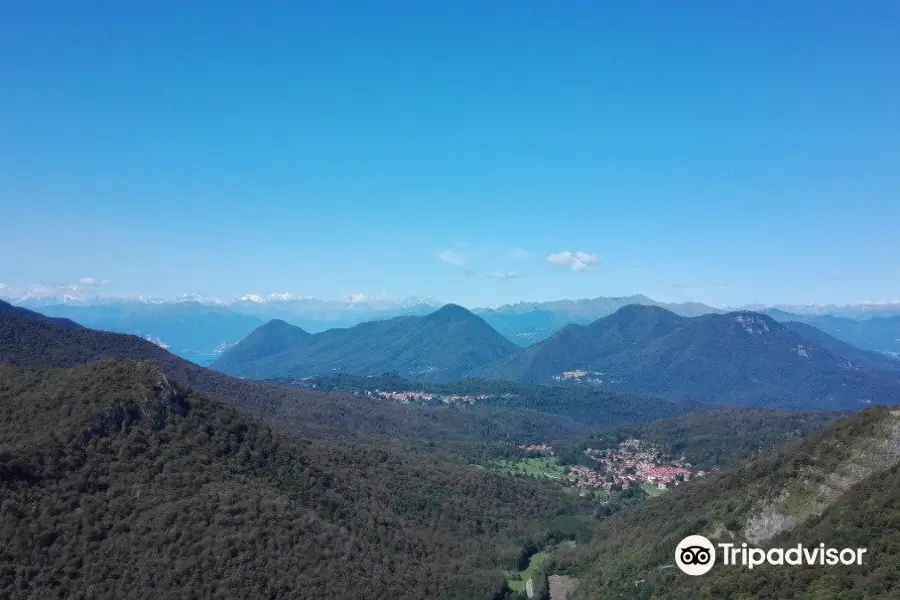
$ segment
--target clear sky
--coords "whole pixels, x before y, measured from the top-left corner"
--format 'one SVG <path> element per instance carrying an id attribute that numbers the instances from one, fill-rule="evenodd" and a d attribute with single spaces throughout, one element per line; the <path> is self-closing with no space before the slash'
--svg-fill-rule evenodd
<path id="1" fill-rule="evenodd" d="M 845 302 L 900 299 L 900 3 L 804 1 L 606 3 L 594 1 L 243 1 L 72 1 L 0 2 L 0 282 L 8 287 L 73 282 L 86 276 L 105 281 L 108 293 L 243 295 L 286 292 L 330 298 L 356 293 L 429 296 L 476 306 L 512 301 L 641 293 L 663 300 L 702 300 L 713 304 L 763 302 Z"/>

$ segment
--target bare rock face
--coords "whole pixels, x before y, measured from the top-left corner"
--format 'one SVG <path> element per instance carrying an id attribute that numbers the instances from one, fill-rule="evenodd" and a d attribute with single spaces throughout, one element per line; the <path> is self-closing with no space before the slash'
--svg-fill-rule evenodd
<path id="1" fill-rule="evenodd" d="M 798 522 L 797 518 L 783 514 L 777 510 L 778 503 L 784 501 L 788 495 L 786 491 L 777 500 L 749 519 L 745 527 L 744 536 L 749 543 L 756 545 L 774 537 L 779 533 L 792 529 Z"/>
<path id="2" fill-rule="evenodd" d="M 803 481 L 793 484 L 791 490 L 783 489 L 777 497 L 761 505 L 759 510 L 747 520 L 743 533 L 748 543 L 759 544 L 772 538 L 781 532 L 790 530 L 798 523 L 806 519 L 820 514 L 849 488 L 875 473 L 892 467 L 900 461 L 900 411 L 891 411 L 881 436 L 861 439 L 856 442 L 851 458 L 829 473 L 823 473 L 810 469 Z M 813 483 L 824 479 L 822 483 Z"/>

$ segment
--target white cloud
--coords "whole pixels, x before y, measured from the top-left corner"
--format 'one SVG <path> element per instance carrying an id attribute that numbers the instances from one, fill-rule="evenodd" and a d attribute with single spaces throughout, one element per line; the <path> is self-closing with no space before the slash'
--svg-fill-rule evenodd
<path id="1" fill-rule="evenodd" d="M 487 277 L 499 280 L 505 280 L 518 279 L 524 277 L 524 275 L 518 273 L 512 272 L 502 272 L 500 273 L 489 273 L 486 275 Z"/>
<path id="2" fill-rule="evenodd" d="M 78 284 L 81 286 L 91 286 L 95 285 L 98 281 L 94 278 L 92 277 L 84 277 L 79 280 Z"/>
<path id="3" fill-rule="evenodd" d="M 439 251 L 437 255 L 440 260 L 444 262 L 457 267 L 463 267 L 466 263 L 466 258 L 460 253 L 447 249 Z"/>
<path id="4" fill-rule="evenodd" d="M 0 290 L 5 289 L 7 289 L 9 287 L 8 285 L 4 283 L 0 283 Z"/>
<path id="5" fill-rule="evenodd" d="M 574 252 L 566 250 L 548 255 L 546 261 L 553 265 L 560 267 L 567 267 L 576 272 L 585 272 L 593 270 L 599 264 L 600 260 L 597 254 L 593 254 L 581 251 Z"/>

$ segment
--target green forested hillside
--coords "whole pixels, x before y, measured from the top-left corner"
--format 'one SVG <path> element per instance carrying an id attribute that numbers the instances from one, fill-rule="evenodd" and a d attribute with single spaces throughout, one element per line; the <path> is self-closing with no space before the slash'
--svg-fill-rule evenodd
<path id="1" fill-rule="evenodd" d="M 752 407 L 791 409 L 857 410 L 871 403 L 891 404 L 900 401 L 900 379 L 893 373 L 856 363 L 832 352 L 821 345 L 822 338 L 807 339 L 766 315 L 745 311 L 685 318 L 658 307 L 626 306 L 615 313 L 585 326 L 570 325 L 543 341 L 519 353 L 476 370 L 473 376 L 536 383 L 550 383 L 566 372 L 584 371 L 582 380 L 607 389 L 675 398 L 690 398 L 712 403 Z"/>
<path id="2" fill-rule="evenodd" d="M 67 597 L 145 597 L 457 598 L 500 598 L 504 592 L 503 569 L 516 569 L 526 545 L 541 544 L 584 527 L 577 504 L 548 487 L 377 447 L 294 440 L 237 411 L 173 384 L 156 366 L 136 361 L 107 361 L 66 369 L 38 370 L 0 366 L 0 512 L 0 596 L 30 598 Z"/>
<path id="3" fill-rule="evenodd" d="M 574 570 L 582 575 L 577 598 L 633 597 L 638 598 L 829 598 L 898 597 L 900 586 L 896 524 L 899 517 L 897 468 L 900 463 L 900 414 L 879 406 L 842 419 L 819 434 L 789 444 L 765 455 L 684 485 L 607 519 L 600 525 L 591 544 L 584 545 L 557 566 Z M 767 547 L 787 547 L 801 542 L 811 547 L 823 542 L 833 545 L 877 548 L 866 565 L 855 570 L 815 567 L 794 570 L 784 567 L 749 572 L 719 565 L 706 575 L 692 578 L 671 567 L 676 544 L 689 534 L 702 534 L 715 542 L 728 541 Z"/>
<path id="4" fill-rule="evenodd" d="M 281 353 L 310 340 L 312 335 L 301 328 L 290 324 L 282 320 L 274 319 L 255 329 L 248 335 L 234 346 L 225 351 L 215 362 L 218 369 L 226 372 L 231 368 L 263 358 Z"/>
<path id="5" fill-rule="evenodd" d="M 226 353 L 211 366 L 230 374 L 260 379 L 278 377 L 306 377 L 344 372 L 359 375 L 376 375 L 386 372 L 394 372 L 417 379 L 453 382 L 476 368 L 517 353 L 519 348 L 465 308 L 449 304 L 425 316 L 407 316 L 363 323 L 346 329 L 332 329 L 312 335 L 285 349 L 274 343 L 269 344 L 265 340 L 275 337 L 274 332 L 263 332 L 239 344 Z M 248 351 L 244 346 L 267 347 L 273 351 L 267 355 Z"/>

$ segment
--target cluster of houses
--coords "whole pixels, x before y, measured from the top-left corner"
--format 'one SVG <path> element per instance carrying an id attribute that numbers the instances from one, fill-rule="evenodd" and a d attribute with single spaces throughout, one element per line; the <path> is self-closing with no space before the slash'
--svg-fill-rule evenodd
<path id="1" fill-rule="evenodd" d="M 375 390 L 377 391 L 366 393 L 370 396 L 396 401 L 402 403 L 415 403 L 428 402 L 436 400 L 448 404 L 471 404 L 478 400 L 484 400 L 489 397 L 485 395 L 454 395 L 438 394 L 416 391 L 387 392 Z"/>
<path id="2" fill-rule="evenodd" d="M 636 439 L 622 441 L 616 449 L 601 450 L 588 448 L 585 453 L 599 465 L 593 469 L 582 466 L 570 466 L 568 478 L 578 488 L 624 488 L 630 486 L 632 482 L 655 485 L 661 489 L 679 485 L 683 481 L 705 475 L 705 471 L 695 469 L 682 458 L 674 460 L 665 460 L 657 450 Z"/>
<path id="3" fill-rule="evenodd" d="M 545 444 L 538 444 L 534 445 L 521 445 L 517 447 L 525 452 L 553 455 L 554 454 L 552 446 Z"/>

